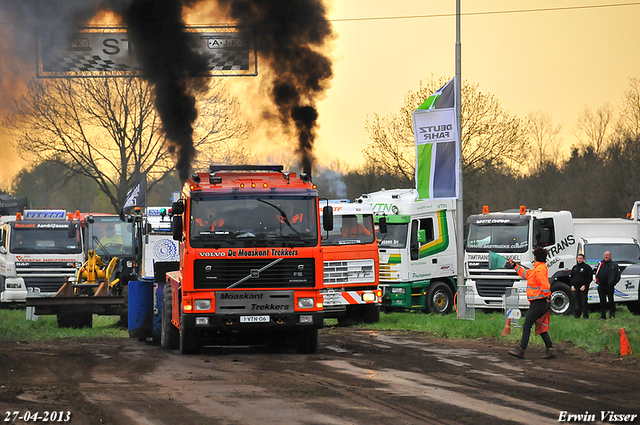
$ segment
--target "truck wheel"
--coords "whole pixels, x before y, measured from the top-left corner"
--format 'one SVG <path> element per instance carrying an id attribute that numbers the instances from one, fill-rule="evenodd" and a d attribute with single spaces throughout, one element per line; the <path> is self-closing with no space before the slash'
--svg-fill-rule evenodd
<path id="1" fill-rule="evenodd" d="M 59 328 L 69 328 L 73 327 L 74 321 L 74 316 L 69 314 L 60 314 L 58 315 L 57 316 L 57 324 Z"/>
<path id="2" fill-rule="evenodd" d="M 626 303 L 628 310 L 635 315 L 640 315 L 640 298 L 639 300 L 632 302 Z"/>
<path id="3" fill-rule="evenodd" d="M 181 310 L 180 317 L 179 344 L 180 353 L 184 355 L 193 354 L 199 354 L 201 347 L 198 336 L 194 329 L 186 327 L 183 318 L 182 308 Z"/>
<path id="4" fill-rule="evenodd" d="M 374 323 L 378 323 L 380 320 L 380 309 L 379 305 L 375 304 L 367 304 L 362 307 L 362 322 L 369 324 Z"/>
<path id="5" fill-rule="evenodd" d="M 92 328 L 92 321 L 93 315 L 91 314 L 82 314 L 76 316 L 76 322 L 74 328 L 80 329 L 83 328 Z"/>
<path id="6" fill-rule="evenodd" d="M 297 353 L 302 354 L 309 354 L 317 352 L 318 340 L 318 329 L 316 328 L 310 329 L 302 330 L 298 336 Z"/>
<path id="7" fill-rule="evenodd" d="M 171 285 L 167 283 L 164 287 L 163 294 L 161 324 L 161 347 L 167 349 L 174 349 L 178 348 L 178 331 L 171 322 L 172 312 L 172 308 Z"/>
<path id="8" fill-rule="evenodd" d="M 428 312 L 439 314 L 448 314 L 452 311 L 453 305 L 453 294 L 448 285 L 443 282 L 431 282 L 427 291 L 427 300 L 426 300 Z"/>
<path id="9" fill-rule="evenodd" d="M 551 289 L 550 306 L 552 313 L 560 315 L 570 315 L 574 309 L 574 303 L 570 288 L 566 283 L 560 282 L 555 282 Z"/>

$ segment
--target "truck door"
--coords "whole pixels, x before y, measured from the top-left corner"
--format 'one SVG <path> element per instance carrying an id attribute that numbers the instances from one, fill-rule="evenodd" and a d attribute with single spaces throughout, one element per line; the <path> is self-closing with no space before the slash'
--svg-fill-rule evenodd
<path id="1" fill-rule="evenodd" d="M 434 240 L 434 220 L 431 216 L 427 218 L 417 219 L 412 220 L 411 227 L 411 233 L 410 246 L 411 260 L 419 260 L 419 250 L 421 246 Z"/>

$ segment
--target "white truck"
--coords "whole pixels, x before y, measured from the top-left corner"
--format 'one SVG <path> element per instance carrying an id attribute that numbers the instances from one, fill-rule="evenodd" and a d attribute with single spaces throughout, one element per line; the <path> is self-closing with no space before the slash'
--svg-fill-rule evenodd
<path id="1" fill-rule="evenodd" d="M 28 288 L 39 288 L 41 296 L 53 296 L 67 280 L 75 279 L 77 271 L 84 261 L 84 249 L 79 217 L 67 214 L 65 210 L 26 210 L 19 214 L 0 217 L 0 302 L 5 303 L 25 303 Z"/>
<path id="2" fill-rule="evenodd" d="M 640 248 L 638 244 L 638 221 L 622 219 L 574 219 L 569 211 L 553 211 L 531 210 L 522 207 L 518 210 L 471 215 L 467 220 L 469 230 L 465 247 L 465 282 L 474 289 L 474 303 L 476 308 L 501 309 L 506 288 L 516 288 L 519 294 L 519 307 L 525 309 L 529 307 L 526 295 L 526 280 L 522 279 L 507 265 L 493 270 L 489 268 L 489 250 L 527 266 L 533 267 L 533 248 L 543 245 L 548 251 L 547 263 L 551 288 L 551 308 L 554 313 L 567 315 L 573 313 L 575 300 L 569 284 L 571 268 L 576 264 L 577 253 L 584 253 L 590 266 L 596 266 L 606 250 L 611 251 L 614 260 L 625 269 L 621 280 L 616 287 L 615 301 L 626 302 L 631 311 L 638 310 L 638 292 Z M 595 284 L 591 284 L 588 296 L 588 303 L 595 304 L 600 302 Z"/>
<path id="3" fill-rule="evenodd" d="M 573 223 L 573 217 L 569 211 L 556 211 L 528 210 L 523 206 L 518 210 L 490 213 L 486 207 L 482 214 L 470 215 L 467 220 L 468 232 L 465 248 L 465 274 L 466 284 L 473 287 L 475 308 L 498 309 L 502 307 L 506 288 L 515 288 L 519 294 L 519 308 L 529 308 L 526 293 L 526 280 L 521 278 L 507 265 L 493 270 L 489 269 L 489 252 L 491 251 L 531 268 L 534 262 L 533 251 L 536 246 L 544 246 L 548 251 L 547 263 L 551 288 L 551 309 L 556 314 L 570 314 L 572 307 L 572 296 L 569 284 L 570 270 L 576 262 L 576 240 Z"/>
<path id="4" fill-rule="evenodd" d="M 613 260 L 620 266 L 622 271 L 621 278 L 614 289 L 614 302 L 626 304 L 630 311 L 636 314 L 640 314 L 639 290 L 640 286 L 640 252 L 639 233 L 640 227 L 638 221 L 633 220 L 610 218 L 584 218 L 582 219 L 574 219 L 574 227 L 577 238 L 577 253 L 585 254 L 585 262 L 594 268 L 594 273 L 605 251 L 610 251 Z M 596 285 L 594 281 L 590 287 L 587 299 L 589 304 L 596 304 L 601 303 Z"/>
<path id="5" fill-rule="evenodd" d="M 456 278 L 457 270 L 456 217 L 455 200 L 419 200 L 417 189 L 402 189 L 384 190 L 363 195 L 355 201 L 370 204 L 375 214 L 380 263 L 380 286 L 383 291 L 382 310 L 389 311 L 397 309 L 420 310 L 425 312 L 446 314 L 452 312 L 454 301 L 453 295 L 457 290 Z"/>

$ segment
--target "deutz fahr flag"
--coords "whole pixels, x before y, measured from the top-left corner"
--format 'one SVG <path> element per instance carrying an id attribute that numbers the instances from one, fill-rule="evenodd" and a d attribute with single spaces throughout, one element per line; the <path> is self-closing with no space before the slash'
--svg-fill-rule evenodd
<path id="1" fill-rule="evenodd" d="M 455 104 L 455 86 L 456 82 L 454 78 L 428 98 L 412 114 L 416 147 L 416 185 L 420 199 L 450 199 L 458 197 L 458 188 L 457 179 L 459 166 L 458 155 L 459 144 L 458 140 Z"/>
<path id="2" fill-rule="evenodd" d="M 146 175 L 142 180 L 131 189 L 130 189 L 124 202 L 121 210 L 119 214 L 121 220 L 125 222 L 125 215 L 129 212 L 134 208 L 138 206 L 144 208 L 146 205 Z"/>

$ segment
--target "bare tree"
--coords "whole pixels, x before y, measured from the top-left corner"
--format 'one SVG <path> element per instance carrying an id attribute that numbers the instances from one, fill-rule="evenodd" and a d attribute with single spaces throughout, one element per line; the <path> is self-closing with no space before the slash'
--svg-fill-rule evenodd
<path id="1" fill-rule="evenodd" d="M 572 132 L 579 141 L 579 147 L 584 148 L 591 146 L 597 155 L 601 154 L 606 148 L 608 141 L 614 116 L 614 109 L 611 104 L 606 103 L 594 112 L 590 108 L 585 107 L 579 116 L 577 125 Z"/>
<path id="2" fill-rule="evenodd" d="M 532 159 L 530 172 L 540 174 L 550 165 L 559 165 L 561 158 L 558 136 L 562 128 L 562 124 L 554 125 L 550 114 L 540 111 L 528 113 L 526 126 L 531 146 L 530 152 Z"/>
<path id="3" fill-rule="evenodd" d="M 624 93 L 619 126 L 617 132 L 623 135 L 624 138 L 635 140 L 640 140 L 640 79 L 636 78 L 629 78 L 629 87 Z"/>
<path id="4" fill-rule="evenodd" d="M 36 163 L 51 161 L 58 163 L 76 174 L 86 176 L 95 181 L 115 209 L 119 211 L 129 189 L 145 175 L 149 181 L 148 190 L 175 169 L 173 154 L 169 151 L 154 104 L 153 93 L 145 81 L 133 78 L 77 79 L 33 80 L 24 96 L 17 101 L 13 112 L 3 123 L 12 133 L 16 150 L 24 157 Z M 198 99 L 200 114 L 194 129 L 194 145 L 206 160 L 210 160 L 214 147 L 246 138 L 251 127 L 239 121 L 237 112 L 238 102 L 224 91 L 221 82 L 214 79 L 208 96 Z"/>
<path id="5" fill-rule="evenodd" d="M 510 166 L 520 162 L 526 154 L 526 127 L 521 120 L 502 108 L 498 100 L 492 95 L 481 93 L 476 83 L 465 82 L 462 87 L 462 146 L 463 166 L 466 171 L 479 171 L 490 165 Z M 406 94 L 404 103 L 399 112 L 382 118 L 376 113 L 372 120 L 367 119 L 365 126 L 370 138 L 363 152 L 368 164 L 383 173 L 401 177 L 408 182 L 412 182 L 415 172 L 415 144 L 413 132 L 412 113 L 422 102 L 447 82 L 448 78 L 432 79 L 414 92 L 410 91 Z"/>

